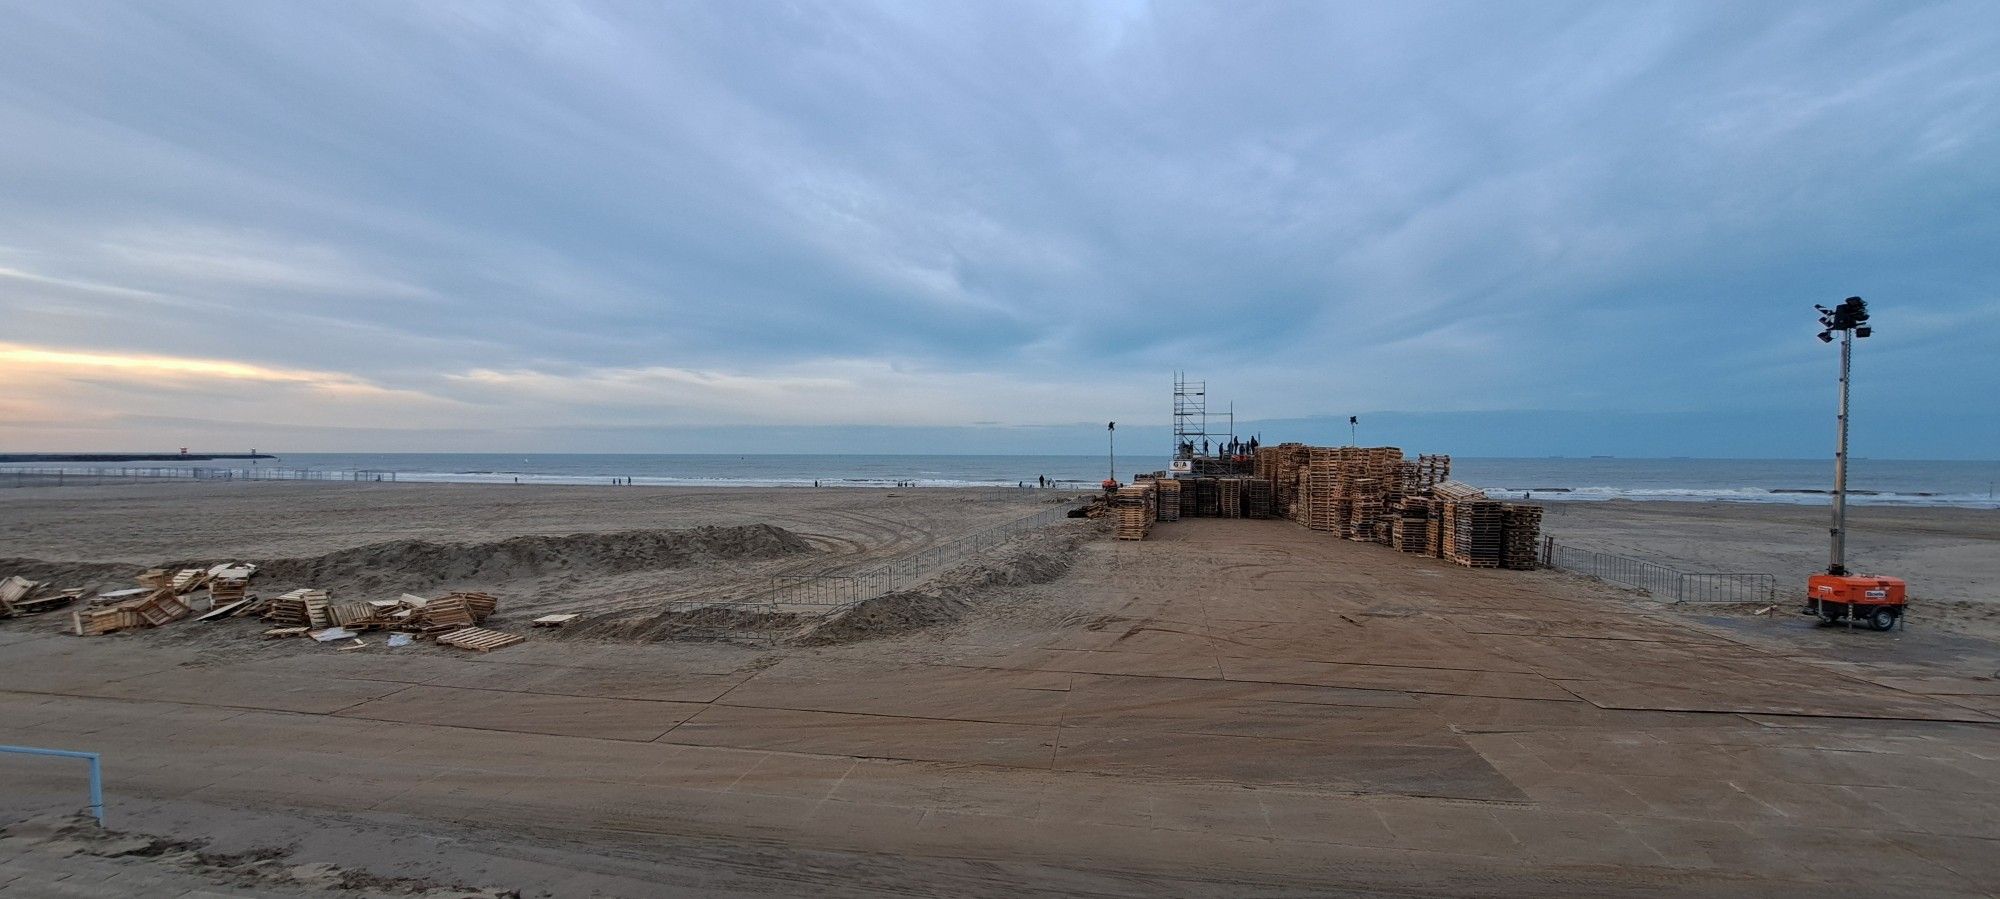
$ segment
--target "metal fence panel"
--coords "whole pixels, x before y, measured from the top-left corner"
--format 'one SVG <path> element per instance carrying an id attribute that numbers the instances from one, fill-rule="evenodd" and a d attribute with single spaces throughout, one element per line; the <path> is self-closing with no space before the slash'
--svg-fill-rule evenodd
<path id="1" fill-rule="evenodd" d="M 1547 540 L 1544 547 L 1544 565 L 1639 589 L 1658 599 L 1678 603 L 1739 603 L 1774 602 L 1778 594 L 1774 575 L 1758 573 L 1691 573 L 1632 557 L 1579 549 Z"/>

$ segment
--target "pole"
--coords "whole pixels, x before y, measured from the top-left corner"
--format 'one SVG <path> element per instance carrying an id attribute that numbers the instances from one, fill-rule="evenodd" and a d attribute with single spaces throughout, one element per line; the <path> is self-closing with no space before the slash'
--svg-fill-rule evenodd
<path id="1" fill-rule="evenodd" d="M 1109 446 L 1109 467 L 1108 480 L 1116 481 L 1115 458 L 1115 421 L 1108 423 L 1107 429 Z"/>
<path id="2" fill-rule="evenodd" d="M 1850 373 L 1851 368 L 1852 330 L 1842 331 L 1840 394 L 1838 416 L 1838 434 L 1833 501 L 1829 574 L 1837 576 L 1847 574 L 1844 564 L 1844 533 L 1848 447 Z"/>

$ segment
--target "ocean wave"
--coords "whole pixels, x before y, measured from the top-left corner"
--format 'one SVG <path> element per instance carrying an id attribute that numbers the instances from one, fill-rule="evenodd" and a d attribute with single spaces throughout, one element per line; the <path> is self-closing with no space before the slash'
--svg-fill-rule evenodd
<path id="1" fill-rule="evenodd" d="M 1561 502 L 1586 502 L 1619 500 L 1642 501 L 1732 502 L 1804 505 L 1830 505 L 1832 498 L 1830 488 L 1767 488 L 1755 487 L 1721 488 L 1631 487 L 1593 486 L 1569 488 L 1487 488 L 1488 495 L 1498 498 L 1531 498 L 1538 501 Z M 1850 505 L 1947 506 L 1977 508 L 2000 508 L 2000 501 L 1986 494 L 1957 494 L 1930 492 L 1850 491 L 1847 498 Z"/>

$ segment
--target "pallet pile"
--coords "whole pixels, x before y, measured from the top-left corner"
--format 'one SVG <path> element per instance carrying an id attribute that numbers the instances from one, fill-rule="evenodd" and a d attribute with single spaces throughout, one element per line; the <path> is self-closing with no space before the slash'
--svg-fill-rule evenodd
<path id="1" fill-rule="evenodd" d="M 135 591 L 123 591 L 99 596 L 89 607 L 72 612 L 71 629 L 77 636 L 97 636 L 121 630 L 164 626 L 187 616 L 194 611 L 168 588 L 142 589 Z"/>
<path id="2" fill-rule="evenodd" d="M 263 633 L 270 638 L 307 637 L 322 642 L 357 640 L 344 648 L 356 648 L 361 633 L 378 630 L 391 631 L 391 645 L 404 645 L 412 637 L 436 639 L 473 630 L 479 635 L 466 635 L 467 647 L 484 651 L 522 642 L 527 638 L 478 628 L 497 608 L 497 598 L 485 592 L 457 591 L 435 599 L 407 593 L 395 600 L 338 601 L 323 590 L 301 588 L 276 598 L 267 605 L 263 618 L 272 626 Z"/>
<path id="3" fill-rule="evenodd" d="M 1321 447 L 1287 443 L 1257 448 L 1249 457 L 1249 477 L 1210 465 L 1178 480 L 1164 470 L 1147 478 L 1163 506 L 1157 520 L 1202 516 L 1263 518 L 1284 516 L 1313 530 L 1331 533 L 1359 542 L 1375 542 L 1409 554 L 1446 559 L 1467 567 L 1532 568 L 1539 564 L 1541 506 L 1493 501 L 1480 489 L 1451 479 L 1451 456 L 1425 453 L 1409 460 L 1398 447 Z M 1143 532 L 1125 539 L 1142 539 Z"/>
<path id="4" fill-rule="evenodd" d="M 83 589 L 71 589 L 49 592 L 47 583 L 34 581 L 18 576 L 11 576 L 0 581 L 0 619 L 49 611 L 69 605 L 84 594 Z"/>
<path id="5" fill-rule="evenodd" d="M 1155 515 L 1156 491 L 1153 483 L 1138 483 L 1119 488 L 1113 498 L 1113 510 L 1116 517 L 1116 538 L 1122 540 L 1143 540 L 1148 534 Z"/>
<path id="6" fill-rule="evenodd" d="M 1516 503 L 1505 503 L 1502 510 L 1502 536 L 1501 567 L 1512 570 L 1532 570 L 1540 567 L 1539 550 L 1539 539 L 1543 508 L 1537 505 Z"/>
<path id="7" fill-rule="evenodd" d="M 1165 522 L 1176 521 L 1181 517 L 1182 507 L 1182 485 L 1180 481 L 1172 478 L 1156 478 L 1153 482 L 1157 492 L 1156 503 L 1156 520 Z"/>
<path id="8" fill-rule="evenodd" d="M 92 598 L 88 606 L 71 613 L 71 632 L 79 636 L 98 636 L 123 630 L 166 626 L 203 610 L 202 621 L 215 620 L 245 611 L 255 598 L 247 593 L 248 582 L 255 570 L 254 565 L 227 563 L 206 568 L 150 569 L 135 577 L 140 587 L 107 592 Z M 63 591 L 71 600 L 82 596 L 81 590 Z M 207 587 L 206 595 L 198 592 Z"/>

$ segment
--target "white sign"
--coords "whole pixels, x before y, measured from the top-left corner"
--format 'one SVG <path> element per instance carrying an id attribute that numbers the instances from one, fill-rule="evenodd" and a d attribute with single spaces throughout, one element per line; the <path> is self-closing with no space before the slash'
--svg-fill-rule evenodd
<path id="1" fill-rule="evenodd" d="M 1188 459 L 1176 459 L 1171 462 L 1170 469 L 1175 472 L 1192 472 L 1193 469 L 1192 460 Z"/>

